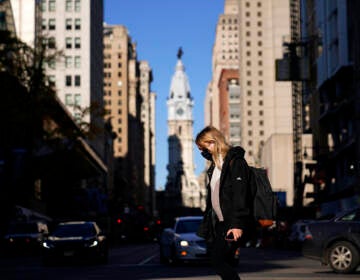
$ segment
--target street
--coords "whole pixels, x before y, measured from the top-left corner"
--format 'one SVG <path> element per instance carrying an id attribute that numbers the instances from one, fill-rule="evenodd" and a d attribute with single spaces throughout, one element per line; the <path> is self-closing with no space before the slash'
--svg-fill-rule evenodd
<path id="1" fill-rule="evenodd" d="M 62 264 L 47 267 L 42 265 L 40 256 L 23 256 L 1 257 L 0 262 L 0 279 L 13 280 L 40 280 L 75 279 L 79 280 L 84 279 L 121 279 L 125 280 L 144 279 L 152 280 L 169 279 L 177 280 L 180 279 L 205 279 L 218 280 L 218 278 L 207 264 L 184 264 L 173 266 L 160 264 L 159 258 L 158 243 L 147 243 L 145 244 L 132 244 L 120 245 L 111 249 L 110 254 L 109 263 L 105 265 L 92 265 L 80 263 L 74 264 Z M 280 279 L 285 280 L 293 279 L 291 280 L 310 279 L 314 280 L 327 279 L 360 279 L 360 271 L 358 270 L 356 274 L 348 275 L 339 275 L 332 272 L 329 267 L 321 266 L 319 262 L 302 257 L 299 252 L 293 251 L 269 249 L 243 248 L 241 252 L 241 258 L 238 270 L 242 280 Z"/>

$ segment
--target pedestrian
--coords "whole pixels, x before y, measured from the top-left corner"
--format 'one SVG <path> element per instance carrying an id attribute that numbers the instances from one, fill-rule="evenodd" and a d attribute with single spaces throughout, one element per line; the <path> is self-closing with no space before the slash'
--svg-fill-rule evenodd
<path id="1" fill-rule="evenodd" d="M 197 234 L 205 239 L 207 242 L 212 265 L 219 276 L 224 280 L 231 280 L 240 279 L 236 269 L 237 263 L 234 259 L 235 253 L 246 236 L 250 236 L 254 223 L 252 218 L 250 209 L 251 201 L 250 196 L 249 173 L 249 167 L 244 157 L 245 152 L 243 148 L 239 146 L 233 147 L 227 143 L 223 134 L 213 126 L 208 126 L 198 133 L 195 141 L 197 146 L 201 152 L 202 156 L 210 162 L 208 170 L 209 182 L 207 186 L 208 193 L 205 212 L 203 220 L 198 230 Z"/>

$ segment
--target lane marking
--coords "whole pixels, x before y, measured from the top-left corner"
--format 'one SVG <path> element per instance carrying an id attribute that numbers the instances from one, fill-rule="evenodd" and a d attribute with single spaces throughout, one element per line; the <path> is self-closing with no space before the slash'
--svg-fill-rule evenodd
<path id="1" fill-rule="evenodd" d="M 139 265 L 140 266 L 145 264 L 153 259 L 159 255 L 157 254 L 155 254 L 145 259 L 136 265 Z"/>

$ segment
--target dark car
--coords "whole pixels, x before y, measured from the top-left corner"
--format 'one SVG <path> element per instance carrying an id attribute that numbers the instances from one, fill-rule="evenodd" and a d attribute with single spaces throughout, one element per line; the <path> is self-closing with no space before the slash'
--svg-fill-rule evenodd
<path id="1" fill-rule="evenodd" d="M 177 263 L 181 262 L 204 261 L 209 261 L 209 257 L 205 240 L 197 235 L 196 232 L 203 218 L 202 216 L 183 216 L 176 218 L 174 227 L 170 228 L 165 228 L 160 236 L 159 242 L 160 248 L 160 259 L 162 263 Z M 237 250 L 234 259 L 234 265 L 237 266 L 239 259 L 239 250 Z"/>
<path id="2" fill-rule="evenodd" d="M 3 246 L 6 254 L 13 254 L 36 253 L 40 253 L 41 243 L 45 237 L 48 233 L 48 227 L 46 223 L 38 221 L 32 222 L 14 222 L 10 224 L 8 228 L 6 233 L 3 238 Z"/>
<path id="3" fill-rule="evenodd" d="M 44 264 L 48 264 L 54 261 L 60 260 L 87 261 L 101 263 L 106 263 L 108 260 L 108 256 L 109 250 L 107 238 L 95 221 L 72 221 L 70 222 L 65 222 L 59 223 L 49 235 L 42 243 L 43 257 Z"/>
<path id="4" fill-rule="evenodd" d="M 329 265 L 336 273 L 350 273 L 355 271 L 359 265 L 360 261 L 360 207 L 343 212 L 331 219 L 312 222 L 306 225 L 305 238 L 302 248 L 303 254 L 306 257 L 320 260 L 322 264 Z"/>

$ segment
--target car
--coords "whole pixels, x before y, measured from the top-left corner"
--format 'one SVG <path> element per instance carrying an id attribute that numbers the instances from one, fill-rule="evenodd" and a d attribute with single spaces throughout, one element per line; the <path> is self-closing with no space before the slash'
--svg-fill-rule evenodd
<path id="1" fill-rule="evenodd" d="M 26 221 L 24 222 L 12 222 L 10 223 L 6 233 L 3 238 L 4 251 L 8 254 L 40 253 L 41 243 L 48 233 L 48 227 L 47 223 L 40 221 Z"/>
<path id="2" fill-rule="evenodd" d="M 165 228 L 161 234 L 159 240 L 160 260 L 162 263 L 175 264 L 182 262 L 209 261 L 209 255 L 207 251 L 206 241 L 202 237 L 197 236 L 196 232 L 203 218 L 202 216 L 182 216 L 176 218 L 174 226 L 171 228 Z M 238 265 L 239 251 L 237 249 L 234 259 L 234 265 Z"/>
<path id="3" fill-rule="evenodd" d="M 43 264 L 49 264 L 55 261 L 61 260 L 86 261 L 100 263 L 107 263 L 108 261 L 109 249 L 107 237 L 95 221 L 70 221 L 59 223 L 43 242 L 42 244 Z"/>
<path id="4" fill-rule="evenodd" d="M 329 265 L 334 272 L 346 274 L 354 272 L 358 268 L 360 261 L 360 206 L 337 214 L 334 218 L 308 223 L 305 229 L 305 239 L 302 246 L 302 254 L 306 257 L 318 260 L 325 265 Z"/>

